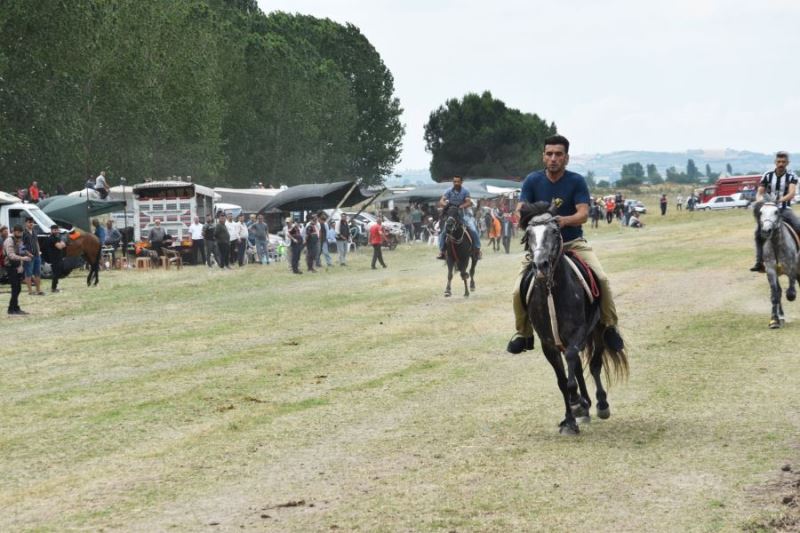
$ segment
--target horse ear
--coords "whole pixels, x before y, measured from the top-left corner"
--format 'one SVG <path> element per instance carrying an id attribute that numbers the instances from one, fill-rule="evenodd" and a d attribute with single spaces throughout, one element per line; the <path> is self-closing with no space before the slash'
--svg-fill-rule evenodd
<path id="1" fill-rule="evenodd" d="M 548 211 L 552 216 L 556 216 L 557 214 L 558 207 L 555 202 L 556 201 L 551 201 Z"/>

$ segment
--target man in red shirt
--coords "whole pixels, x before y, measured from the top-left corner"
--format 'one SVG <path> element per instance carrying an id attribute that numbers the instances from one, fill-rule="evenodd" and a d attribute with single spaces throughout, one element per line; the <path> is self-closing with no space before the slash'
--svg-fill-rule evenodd
<path id="1" fill-rule="evenodd" d="M 382 217 L 378 215 L 376 223 L 369 227 L 369 241 L 373 248 L 372 269 L 376 269 L 376 263 L 378 260 L 384 269 L 387 266 L 384 261 L 382 255 L 382 245 L 384 238 L 384 230 L 382 226 Z"/>
<path id="2" fill-rule="evenodd" d="M 38 183 L 34 180 L 28 190 L 28 195 L 30 203 L 38 203 L 40 199 L 40 191 L 38 187 Z"/>

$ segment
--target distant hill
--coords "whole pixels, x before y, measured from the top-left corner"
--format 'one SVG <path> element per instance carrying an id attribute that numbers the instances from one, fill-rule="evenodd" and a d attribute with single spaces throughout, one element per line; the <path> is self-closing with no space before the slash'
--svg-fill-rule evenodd
<path id="1" fill-rule="evenodd" d="M 582 174 L 592 170 L 597 178 L 610 178 L 612 182 L 618 179 L 623 165 L 638 162 L 645 166 L 649 164 L 655 164 L 662 176 L 666 176 L 666 169 L 673 165 L 680 171 L 685 171 L 688 159 L 692 158 L 701 173 L 705 173 L 706 164 L 710 165 L 712 172 L 725 173 L 727 163 L 731 165 L 734 174 L 745 174 L 754 171 L 758 173 L 771 169 L 774 163 L 774 154 L 769 154 L 729 149 L 697 149 L 678 152 L 636 151 L 622 151 L 600 154 L 583 154 L 571 155 L 569 169 Z M 406 185 L 424 185 L 434 183 L 428 169 L 407 169 L 396 172 L 401 177 L 391 176 L 384 182 L 389 186 L 396 187 Z"/>
<path id="2" fill-rule="evenodd" d="M 571 155 L 569 169 L 584 174 L 590 170 L 594 172 L 597 177 L 608 177 L 614 180 L 619 179 L 621 169 L 624 164 L 639 162 L 644 166 L 654 163 L 663 177 L 668 167 L 674 166 L 679 170 L 685 171 L 688 159 L 693 159 L 700 172 L 704 174 L 706 164 L 710 165 L 712 172 L 719 173 L 725 171 L 727 163 L 731 165 L 734 174 L 745 174 L 751 171 L 764 172 L 772 167 L 774 160 L 774 154 L 767 154 L 729 149 L 711 150 L 698 149 L 681 152 L 629 151 L 622 151 L 603 154 L 587 154 Z"/>

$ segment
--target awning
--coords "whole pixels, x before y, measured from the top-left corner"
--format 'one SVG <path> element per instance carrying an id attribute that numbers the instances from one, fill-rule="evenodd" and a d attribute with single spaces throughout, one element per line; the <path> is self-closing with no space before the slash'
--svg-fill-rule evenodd
<path id="1" fill-rule="evenodd" d="M 428 203 L 438 201 L 442 196 L 452 185 L 451 183 L 441 183 L 443 184 L 426 185 L 409 191 L 390 194 L 379 199 L 383 202 L 391 200 L 397 203 L 412 202 Z M 496 193 L 492 193 L 488 191 L 482 186 L 478 184 L 469 185 L 465 183 L 464 187 L 470 192 L 471 199 L 476 200 L 494 198 L 501 195 Z"/>
<path id="2" fill-rule="evenodd" d="M 257 213 L 266 203 L 286 189 L 279 189 L 275 188 L 265 189 L 244 189 L 222 188 L 215 188 L 214 190 L 221 198 L 221 202 L 239 205 L 244 213 Z"/>
<path id="3" fill-rule="evenodd" d="M 90 218 L 103 214 L 123 210 L 125 206 L 125 201 L 88 200 L 84 197 L 77 197 L 60 195 L 47 198 L 39 202 L 38 206 L 51 218 L 56 222 L 85 230 L 90 231 Z"/>
<path id="4" fill-rule="evenodd" d="M 267 201 L 257 212 L 262 213 L 275 209 L 283 211 L 317 211 L 336 207 L 346 196 L 350 192 L 342 207 L 352 206 L 370 198 L 374 193 L 364 190 L 357 186 L 355 181 L 345 181 L 343 182 L 316 184 L 305 184 L 291 187 L 281 192 Z"/>

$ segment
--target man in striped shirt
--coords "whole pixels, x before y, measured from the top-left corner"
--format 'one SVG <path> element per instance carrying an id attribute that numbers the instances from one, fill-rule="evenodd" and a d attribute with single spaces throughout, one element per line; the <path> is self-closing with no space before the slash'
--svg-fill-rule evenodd
<path id="1" fill-rule="evenodd" d="M 789 159 L 788 152 L 780 151 L 776 153 L 774 170 L 765 173 L 762 177 L 757 191 L 756 202 L 762 202 L 766 193 L 774 196 L 776 204 L 780 207 L 782 217 L 796 230 L 800 229 L 800 221 L 791 209 L 790 204 L 796 193 L 797 177 L 787 170 Z M 763 241 L 761 237 L 760 227 L 757 227 L 755 232 L 756 254 L 756 262 L 750 270 L 756 272 L 764 272 L 763 255 Z M 758 217 L 757 210 L 755 213 Z"/>

